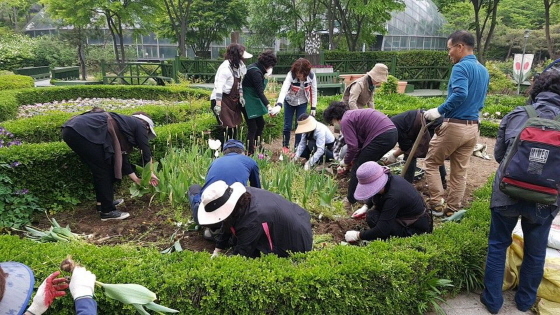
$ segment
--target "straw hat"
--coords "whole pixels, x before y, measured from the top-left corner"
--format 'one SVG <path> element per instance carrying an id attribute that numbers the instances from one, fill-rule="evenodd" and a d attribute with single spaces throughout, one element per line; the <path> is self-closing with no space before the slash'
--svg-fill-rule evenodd
<path id="1" fill-rule="evenodd" d="M 315 118 L 313 116 L 309 115 L 308 117 L 302 120 L 298 120 L 298 125 L 295 131 L 296 134 L 299 134 L 309 132 L 315 130 L 317 126 L 317 122 Z M 302 118 L 301 115 L 300 118 Z"/>
<path id="2" fill-rule="evenodd" d="M 3 298 L 0 302 L 0 314 L 23 314 L 27 308 L 33 289 L 35 281 L 33 273 L 29 267 L 19 262 L 2 262 L 0 265 L 4 272 L 8 274 L 6 280 L 6 287 Z"/>
<path id="3" fill-rule="evenodd" d="M 386 82 L 389 74 L 387 65 L 380 63 L 378 63 L 368 72 L 367 73 L 372 79 L 373 80 L 377 82 Z"/>
<path id="4" fill-rule="evenodd" d="M 380 166 L 377 162 L 370 161 L 363 164 L 358 168 L 356 172 L 356 176 L 358 180 L 358 184 L 354 194 L 354 198 L 358 200 L 366 200 L 375 195 L 385 186 L 388 180 L 388 168 Z"/>
<path id="5" fill-rule="evenodd" d="M 198 221 L 200 225 L 211 225 L 221 222 L 229 217 L 233 211 L 239 199 L 246 191 L 246 189 L 244 185 L 238 182 L 228 186 L 225 181 L 216 181 L 207 187 L 202 194 L 198 212 Z"/>

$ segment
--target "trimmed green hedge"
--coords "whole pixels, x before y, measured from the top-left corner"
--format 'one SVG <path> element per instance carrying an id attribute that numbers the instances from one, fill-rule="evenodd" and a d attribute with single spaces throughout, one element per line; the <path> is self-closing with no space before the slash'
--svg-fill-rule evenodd
<path id="1" fill-rule="evenodd" d="M 97 275 L 98 280 L 107 283 L 136 283 L 146 286 L 156 293 L 161 304 L 180 310 L 184 314 L 425 314 L 438 294 L 430 287 L 435 279 L 450 279 L 454 286 L 443 290 L 443 294 L 479 287 L 482 278 L 489 226 L 488 201 L 491 189 L 488 185 L 476 192 L 477 197 L 461 223 L 445 223 L 431 234 L 373 242 L 364 247 L 339 246 L 281 259 L 272 255 L 255 259 L 247 259 L 239 256 L 210 259 L 210 254 L 187 251 L 162 255 L 157 249 L 126 246 L 101 246 L 61 243 L 39 244 L 13 236 L 0 236 L 0 261 L 13 260 L 27 264 L 34 270 L 39 281 L 58 268 L 59 263 L 69 254 Z M 97 298 L 100 314 L 130 314 L 131 308 L 108 299 L 97 289 Z M 64 297 L 54 302 L 48 314 L 73 314 L 71 297 Z"/>
<path id="2" fill-rule="evenodd" d="M 80 98 L 110 98 L 133 99 L 170 100 L 178 100 L 199 99 L 204 98 L 209 99 L 210 92 L 202 89 L 197 89 L 179 86 L 137 86 L 87 85 L 83 86 L 75 86 L 23 89 L 15 91 L 3 91 L 0 95 L 0 121 L 16 118 L 17 108 L 21 105 L 41 103 L 56 101 L 68 100 Z"/>
<path id="3" fill-rule="evenodd" d="M 29 88 L 34 87 L 34 79 L 28 76 L 18 75 L 13 75 L 4 75 L 0 76 L 0 91 L 5 90 L 11 90 L 16 89 Z"/>

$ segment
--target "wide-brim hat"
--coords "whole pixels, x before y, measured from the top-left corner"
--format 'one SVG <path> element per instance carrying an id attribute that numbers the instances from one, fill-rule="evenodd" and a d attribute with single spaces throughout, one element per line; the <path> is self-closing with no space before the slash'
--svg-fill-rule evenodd
<path id="1" fill-rule="evenodd" d="M 0 314 L 23 314 L 28 306 L 29 301 L 32 293 L 35 281 L 33 273 L 29 267 L 19 262 L 2 262 L 0 265 L 4 272 L 8 274 L 6 280 L 6 286 L 3 298 L 0 302 Z"/>
<path id="2" fill-rule="evenodd" d="M 228 185 L 223 181 L 216 181 L 207 187 L 202 194 L 197 216 L 198 216 L 198 221 L 200 225 L 212 225 L 221 222 L 229 217 L 233 211 L 241 195 L 242 195 L 247 191 L 244 185 L 238 182 Z"/>
<path id="3" fill-rule="evenodd" d="M 298 125 L 295 131 L 296 134 L 304 133 L 309 132 L 315 130 L 317 126 L 317 122 L 315 118 L 314 117 L 310 115 L 306 119 L 296 122 L 299 124 Z"/>
<path id="4" fill-rule="evenodd" d="M 366 200 L 375 195 L 385 186 L 388 180 L 388 175 L 385 168 L 381 166 L 377 163 L 372 161 L 370 161 L 363 164 L 357 169 L 356 174 L 358 181 L 357 187 L 354 193 L 354 198 L 357 200 Z"/>
<path id="5" fill-rule="evenodd" d="M 150 140 L 156 137 L 156 134 L 154 130 L 154 124 L 152 119 L 142 114 L 134 114 L 133 116 L 138 118 L 148 123 L 148 124 L 151 134 L 147 135 Z"/>
<path id="6" fill-rule="evenodd" d="M 253 57 L 253 55 L 252 54 L 247 52 L 248 51 L 244 51 L 242 57 L 244 59 L 249 59 Z"/>
<path id="7" fill-rule="evenodd" d="M 386 82 L 389 74 L 387 65 L 381 63 L 377 63 L 367 74 L 376 82 Z"/>

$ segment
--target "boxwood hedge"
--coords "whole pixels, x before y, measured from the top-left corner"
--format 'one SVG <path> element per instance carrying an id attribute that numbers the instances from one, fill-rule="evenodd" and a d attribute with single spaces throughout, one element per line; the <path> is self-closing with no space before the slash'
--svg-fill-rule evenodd
<path id="1" fill-rule="evenodd" d="M 32 77 L 21 75 L 17 75 L 13 74 L 11 75 L 0 75 L 0 91 L 5 90 L 17 89 L 28 88 L 34 87 L 34 81 Z"/>
<path id="2" fill-rule="evenodd" d="M 208 253 L 187 251 L 164 255 L 154 248 L 142 248 L 130 246 L 97 246 L 78 243 L 61 243 L 39 244 L 13 236 L 0 236 L 0 261 L 13 260 L 27 264 L 34 270 L 39 281 L 58 268 L 59 263 L 69 254 L 97 275 L 98 280 L 107 283 L 138 283 L 150 288 L 158 295 L 160 303 L 187 314 L 424 314 L 439 295 L 433 288 L 435 279 L 450 279 L 454 287 L 444 289 L 442 294 L 453 293 L 479 286 L 482 276 L 489 222 L 488 200 L 491 188 L 488 184 L 477 192 L 477 197 L 461 222 L 445 223 L 431 234 L 373 242 L 364 247 L 350 246 L 339 246 L 284 258 L 279 258 L 271 255 L 255 259 L 239 257 L 219 257 L 211 260 Z M 98 290 L 96 296 L 101 314 L 128 314 L 133 310 L 107 298 Z M 49 314 L 73 314 L 71 297 L 65 297 L 52 304 Z"/>

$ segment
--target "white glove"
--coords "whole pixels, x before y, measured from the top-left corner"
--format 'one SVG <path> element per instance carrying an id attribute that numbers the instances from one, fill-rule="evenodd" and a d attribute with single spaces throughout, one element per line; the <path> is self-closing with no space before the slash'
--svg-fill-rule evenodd
<path id="1" fill-rule="evenodd" d="M 76 266 L 73 271 L 69 287 L 72 296 L 74 300 L 75 300 L 81 297 L 93 297 L 96 278 L 95 274 L 87 270 L 84 267 Z"/>
<path id="2" fill-rule="evenodd" d="M 355 231 L 351 230 L 346 232 L 345 237 L 346 242 L 350 243 L 352 242 L 356 242 L 360 240 L 359 236 L 360 232 L 359 231 Z"/>
<path id="3" fill-rule="evenodd" d="M 36 315 L 40 315 L 44 313 L 52 303 L 54 299 L 65 295 L 67 293 L 65 291 L 68 287 L 68 285 L 65 278 L 56 278 L 60 273 L 60 271 L 56 271 L 50 275 L 43 281 L 39 287 L 30 307 L 26 310 Z"/>
<path id="4" fill-rule="evenodd" d="M 218 257 L 222 251 L 222 249 L 216 248 L 215 248 L 211 256 L 211 259 Z"/>
<path id="5" fill-rule="evenodd" d="M 316 114 L 316 110 L 311 110 L 310 113 L 311 116 L 315 116 Z"/>
<path id="6" fill-rule="evenodd" d="M 344 168 L 348 168 L 348 164 L 345 163 L 343 159 L 339 164 L 339 166 Z"/>
<path id="7" fill-rule="evenodd" d="M 270 115 L 273 116 L 277 115 L 281 110 L 281 106 L 279 105 L 277 105 L 273 107 L 269 112 Z"/>
<path id="8" fill-rule="evenodd" d="M 361 219 L 365 218 L 365 216 L 369 208 L 366 204 L 361 207 L 361 208 L 357 210 L 352 214 L 352 218 L 357 219 Z"/>
<path id="9" fill-rule="evenodd" d="M 439 112 L 437 107 L 435 108 L 433 108 L 425 112 L 424 113 L 423 117 L 427 120 L 434 120 L 442 116 L 441 115 Z"/>
<path id="10" fill-rule="evenodd" d="M 396 162 L 397 161 L 397 157 L 392 154 L 393 153 L 389 154 L 386 158 L 384 162 L 386 163 L 384 164 L 392 164 Z"/>
<path id="11" fill-rule="evenodd" d="M 309 161 L 307 161 L 304 165 L 304 170 L 310 170 L 311 167 Z"/>
<path id="12" fill-rule="evenodd" d="M 239 100 L 239 101 L 243 108 L 244 106 L 245 108 L 245 101 L 244 97 L 241 97 Z"/>
<path id="13" fill-rule="evenodd" d="M 214 110 L 214 113 L 218 116 L 220 115 L 221 109 L 221 105 L 216 105 L 213 110 Z"/>

